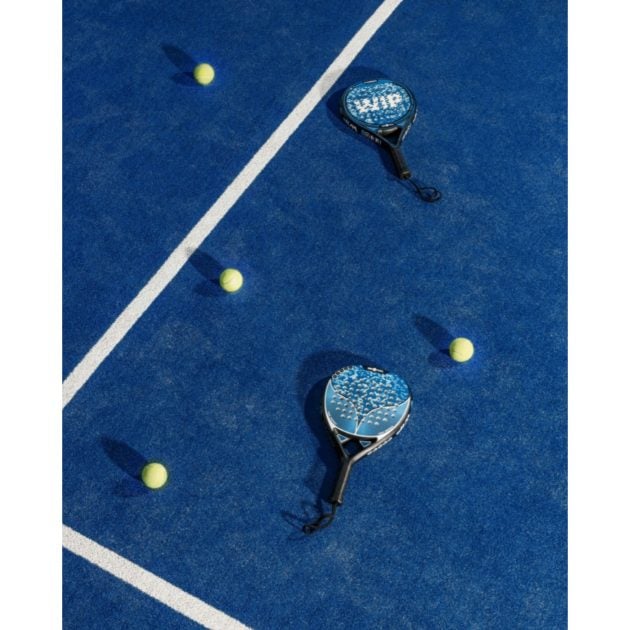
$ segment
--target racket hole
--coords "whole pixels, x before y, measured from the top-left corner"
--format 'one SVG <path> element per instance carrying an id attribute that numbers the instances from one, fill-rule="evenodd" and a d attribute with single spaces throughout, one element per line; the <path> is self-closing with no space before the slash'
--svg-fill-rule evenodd
<path id="1" fill-rule="evenodd" d="M 387 136 L 391 135 L 399 131 L 399 128 L 395 125 L 388 125 L 380 128 L 379 130 L 382 135 Z"/>

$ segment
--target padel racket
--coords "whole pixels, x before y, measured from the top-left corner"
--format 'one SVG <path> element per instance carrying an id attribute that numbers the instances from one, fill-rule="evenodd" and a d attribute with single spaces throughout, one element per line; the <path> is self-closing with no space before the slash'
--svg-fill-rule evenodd
<path id="1" fill-rule="evenodd" d="M 327 526 L 332 522 L 337 509 L 342 503 L 344 493 L 352 466 L 363 457 L 370 455 L 385 444 L 401 431 L 408 419 L 411 407 L 412 397 L 408 386 L 401 377 L 374 367 L 367 367 L 354 365 L 340 369 L 329 379 L 324 393 L 323 406 L 323 416 L 341 457 L 342 465 L 331 500 L 332 511 L 321 515 L 317 521 L 304 526 L 303 532 L 310 533 Z"/>
<path id="2" fill-rule="evenodd" d="M 402 144 L 417 116 L 416 101 L 409 88 L 384 78 L 360 82 L 346 89 L 341 98 L 340 111 L 343 121 L 353 130 L 389 151 L 400 179 L 406 180 L 411 178 L 411 172 L 402 153 Z M 434 202 L 440 199 L 441 193 L 433 187 L 424 187 L 410 181 L 424 201 Z"/>

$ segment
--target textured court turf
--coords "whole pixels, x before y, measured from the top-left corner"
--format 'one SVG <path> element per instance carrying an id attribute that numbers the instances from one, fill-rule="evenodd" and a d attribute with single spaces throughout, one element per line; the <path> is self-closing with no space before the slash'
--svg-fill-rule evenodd
<path id="1" fill-rule="evenodd" d="M 240 0 L 218 3 L 212 7 L 200 0 L 178 4 L 159 2 L 149 4 L 122 2 L 110 4 L 71 1 L 64 5 L 64 378 L 229 183 L 379 4 L 376 0 L 347 2 L 345 8 L 352 17 L 343 20 L 328 1 L 311 2 L 306 10 L 287 0 L 266 4 Z M 210 60 L 218 71 L 212 86 L 201 89 L 190 75 L 197 60 Z"/>
<path id="2" fill-rule="evenodd" d="M 564 2 L 450 4 L 405 0 L 338 82 L 163 293 L 66 408 L 64 420 L 64 523 L 253 628 L 565 628 L 566 624 L 566 8 Z M 378 3 L 350 3 L 343 14 L 326 2 L 298 10 L 292 3 L 274 2 L 274 13 L 261 5 L 218 3 L 212 20 L 198 19 L 205 2 L 186 9 L 159 4 L 65 4 L 65 87 L 64 374 L 74 366 L 324 70 Z M 316 515 L 334 485 L 338 462 L 319 415 L 325 379 L 338 368 L 354 362 L 375 363 L 403 375 L 415 394 L 408 426 L 392 444 L 356 466 L 336 521 L 325 531 L 305 538 L 300 525 Z M 367 76 L 389 76 L 413 88 L 421 114 L 405 144 L 408 161 L 421 179 L 443 190 L 439 205 L 423 205 L 393 174 L 387 157 L 346 129 L 335 114 L 342 89 Z M 65 622 L 68 628 L 190 627 L 190 621 L 65 552 Z M 177 64 L 203 55 L 217 67 L 217 80 L 208 88 L 191 87 Z M 149 493 L 134 477 L 147 458 L 166 462 L 172 477 L 164 490 Z M 456 335 L 472 338 L 477 352 L 470 363 L 454 366 L 445 352 Z M 228 297 L 217 285 L 224 266 L 237 266 L 246 278 L 242 291 Z"/>

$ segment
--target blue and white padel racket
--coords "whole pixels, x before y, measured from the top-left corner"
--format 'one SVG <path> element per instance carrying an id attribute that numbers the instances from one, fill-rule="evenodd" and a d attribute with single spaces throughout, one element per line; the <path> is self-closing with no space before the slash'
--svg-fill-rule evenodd
<path id="1" fill-rule="evenodd" d="M 411 173 L 401 149 L 402 144 L 417 116 L 416 101 L 409 88 L 384 78 L 360 82 L 346 89 L 341 97 L 340 110 L 342 119 L 350 128 L 379 145 L 389 150 L 399 177 L 404 180 L 411 179 Z M 439 191 L 432 187 L 421 186 L 411 181 L 416 190 L 424 201 L 434 202 L 440 199 L 441 195 Z"/>
<path id="2" fill-rule="evenodd" d="M 342 460 L 342 465 L 334 492 L 330 500 L 333 509 L 319 517 L 317 521 L 304 526 L 303 532 L 310 533 L 327 526 L 331 523 L 338 507 L 342 504 L 344 492 L 352 466 L 359 460 L 373 453 L 400 432 L 408 419 L 411 407 L 412 397 L 408 385 L 401 377 L 378 368 L 353 365 L 339 370 L 332 375 L 326 386 L 323 403 L 323 417 L 331 433 Z"/>

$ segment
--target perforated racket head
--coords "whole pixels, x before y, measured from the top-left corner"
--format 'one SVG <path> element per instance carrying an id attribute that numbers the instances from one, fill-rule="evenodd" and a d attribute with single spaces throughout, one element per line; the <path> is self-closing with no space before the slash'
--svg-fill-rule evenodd
<path id="1" fill-rule="evenodd" d="M 402 429 L 409 416 L 412 398 L 408 385 L 400 376 L 372 367 L 354 365 L 340 369 L 332 375 L 325 389 L 323 410 L 325 419 L 331 431 L 342 438 L 356 439 L 369 442 L 381 442 L 394 436 Z"/>
<path id="2" fill-rule="evenodd" d="M 416 101 L 409 88 L 388 79 L 376 79 L 358 83 L 346 89 L 342 96 L 340 108 L 342 115 L 359 127 L 384 138 L 398 131 L 404 135 L 408 130 L 415 119 L 416 113 Z M 402 142 L 402 137 L 398 137 L 397 142 Z"/>

